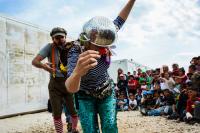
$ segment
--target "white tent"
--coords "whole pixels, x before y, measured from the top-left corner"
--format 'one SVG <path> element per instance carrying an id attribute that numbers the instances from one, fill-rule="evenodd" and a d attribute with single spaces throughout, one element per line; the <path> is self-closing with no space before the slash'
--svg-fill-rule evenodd
<path id="1" fill-rule="evenodd" d="M 127 74 L 127 72 L 131 72 L 129 73 L 133 74 L 133 71 L 137 71 L 138 68 L 142 68 L 140 69 L 145 70 L 151 69 L 150 68 L 144 65 L 138 64 L 140 63 L 135 62 L 132 60 L 124 59 L 120 59 L 122 60 L 116 60 L 112 61 L 109 70 L 108 68 L 108 72 L 110 76 L 114 81 L 116 84 L 117 80 L 117 71 L 120 67 L 124 72 L 124 74 Z"/>

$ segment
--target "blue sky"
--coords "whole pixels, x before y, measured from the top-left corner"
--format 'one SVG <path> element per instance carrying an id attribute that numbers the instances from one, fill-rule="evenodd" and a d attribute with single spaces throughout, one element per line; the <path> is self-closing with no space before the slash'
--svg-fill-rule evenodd
<path id="1" fill-rule="evenodd" d="M 199 44 L 200 40 L 200 0 L 137 0 L 133 9 L 128 19 L 122 29 L 119 31 L 118 40 L 116 44 L 117 48 L 115 50 L 117 54 L 113 59 L 132 59 L 135 61 L 153 68 L 160 67 L 165 64 L 171 66 L 172 63 L 177 63 L 183 66 L 187 69 L 190 59 L 194 56 L 200 56 L 200 48 Z M 89 0 L 49 0 L 0 0 L 0 13 L 17 19 L 41 26 L 45 28 L 50 29 L 56 26 L 61 26 L 67 29 L 70 37 L 76 39 L 81 31 L 82 25 L 89 19 L 94 16 L 104 16 L 115 19 L 121 9 L 126 3 L 129 0 L 103 0 L 99 1 Z"/>

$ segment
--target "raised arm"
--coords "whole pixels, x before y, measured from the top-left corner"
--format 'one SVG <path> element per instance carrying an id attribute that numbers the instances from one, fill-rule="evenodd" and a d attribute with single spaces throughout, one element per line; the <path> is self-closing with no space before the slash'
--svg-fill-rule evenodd
<path id="1" fill-rule="evenodd" d="M 135 0 L 129 0 L 128 2 L 120 12 L 118 16 L 121 17 L 125 22 L 126 20 L 127 19 L 130 12 L 135 2 Z"/>
<path id="2" fill-rule="evenodd" d="M 135 0 L 129 0 L 128 2 L 120 12 L 118 16 L 114 21 L 115 26 L 116 24 L 117 31 L 119 31 L 125 22 L 128 17 L 131 10 L 135 2 Z"/>

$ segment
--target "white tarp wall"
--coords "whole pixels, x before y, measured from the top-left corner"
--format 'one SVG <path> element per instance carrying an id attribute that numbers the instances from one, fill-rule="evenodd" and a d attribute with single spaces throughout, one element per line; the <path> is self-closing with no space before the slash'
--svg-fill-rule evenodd
<path id="1" fill-rule="evenodd" d="M 35 26 L 28 24 L 23 23 L 6 17 L 0 16 L 0 62 L 1 60 L 0 67 L 0 117 L 7 115 L 38 110 L 46 108 L 47 101 L 48 97 L 48 82 L 49 76 L 46 72 L 33 67 L 31 64 L 32 60 L 41 47 L 45 44 L 49 42 L 50 38 L 49 39 L 49 34 L 47 30 L 43 30 Z"/>
<path id="2" fill-rule="evenodd" d="M 132 75 L 133 73 L 133 71 L 137 71 L 138 68 L 140 68 L 143 70 L 151 69 L 147 67 L 147 66 L 139 64 L 133 61 L 131 61 L 127 59 L 123 59 L 121 60 L 116 60 L 112 61 L 109 70 L 108 68 L 108 72 L 110 76 L 114 81 L 116 84 L 117 80 L 117 72 L 118 68 L 121 68 L 124 72 L 124 74 L 127 74 L 127 72 L 131 72 Z"/>
<path id="3" fill-rule="evenodd" d="M 125 73 L 129 72 L 128 71 L 128 69 L 127 60 L 125 59 L 121 60 L 118 60 L 112 61 L 108 70 L 108 72 L 110 76 L 116 84 L 117 81 L 117 71 L 120 67 L 124 72 Z"/>

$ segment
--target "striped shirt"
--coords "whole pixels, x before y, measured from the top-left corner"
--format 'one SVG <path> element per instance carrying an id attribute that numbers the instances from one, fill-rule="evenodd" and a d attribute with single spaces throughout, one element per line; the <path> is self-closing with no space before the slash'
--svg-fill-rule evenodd
<path id="1" fill-rule="evenodd" d="M 98 64 L 97 65 L 97 66 L 92 69 L 89 70 L 87 74 L 82 77 L 81 80 L 80 90 L 83 90 L 94 89 L 98 87 L 103 84 L 103 83 L 109 79 L 108 71 L 107 71 L 109 67 L 109 64 L 105 62 L 105 61 L 102 57 L 99 59 L 97 59 Z M 69 51 L 68 56 L 68 62 L 67 67 L 68 65 L 68 71 L 67 76 L 69 77 L 72 73 L 76 65 L 76 63 L 78 59 L 80 52 L 79 48 L 76 45 Z M 120 17 L 119 16 L 112 22 L 115 24 L 117 31 L 121 28 L 125 21 Z M 77 41 L 76 43 L 78 43 Z"/>

